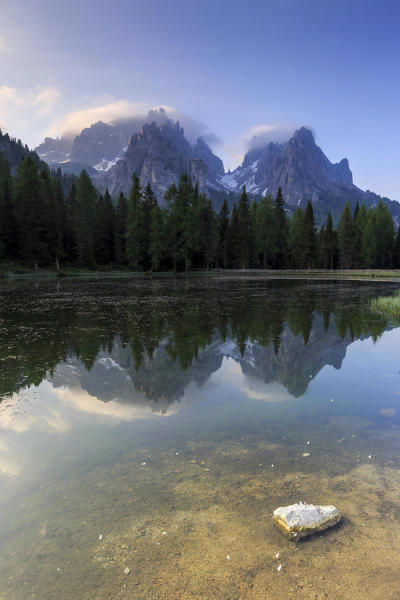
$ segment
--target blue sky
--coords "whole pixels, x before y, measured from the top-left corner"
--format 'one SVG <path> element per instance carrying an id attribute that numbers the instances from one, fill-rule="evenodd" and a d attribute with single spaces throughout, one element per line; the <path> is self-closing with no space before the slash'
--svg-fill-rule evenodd
<path id="1" fill-rule="evenodd" d="M 262 125 L 283 124 L 283 129 L 303 125 L 313 127 L 318 143 L 333 162 L 348 157 L 357 186 L 400 200 L 399 152 L 400 42 L 399 34 L 400 2 L 393 0 L 273 0 L 238 2 L 234 0 L 145 0 L 79 0 L 60 1 L 56 0 L 0 0 L 0 126 L 34 147 L 47 133 L 58 134 L 70 122 L 89 125 L 90 121 L 160 105 L 167 105 L 202 122 L 221 139 L 221 145 L 214 150 L 222 156 L 227 167 L 235 167 L 245 147 L 245 139 L 251 129 Z"/>

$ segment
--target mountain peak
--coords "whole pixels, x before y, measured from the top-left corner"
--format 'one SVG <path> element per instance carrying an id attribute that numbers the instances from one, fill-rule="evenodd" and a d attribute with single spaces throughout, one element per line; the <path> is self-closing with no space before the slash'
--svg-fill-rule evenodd
<path id="1" fill-rule="evenodd" d="M 218 188 L 218 180 L 224 173 L 222 161 L 214 155 L 209 147 L 203 139 L 199 138 L 194 146 L 189 143 L 179 122 L 168 118 L 164 119 L 165 111 L 160 115 L 159 111 L 153 111 L 149 117 L 156 117 L 149 123 L 145 123 L 139 132 L 132 135 L 124 157 L 118 161 L 95 181 L 101 190 L 107 186 L 113 195 L 117 195 L 121 191 L 129 193 L 132 173 L 136 172 L 143 186 L 150 182 L 157 197 L 162 203 L 164 194 L 172 183 L 177 184 L 181 175 L 185 173 L 198 184 L 200 192 L 209 193 L 209 188 Z"/>
<path id="2" fill-rule="evenodd" d="M 302 127 L 295 131 L 291 139 L 295 141 L 297 141 L 303 144 L 308 144 L 308 145 L 312 144 L 314 145 L 315 144 L 315 140 L 314 136 L 312 132 L 308 127 L 302 126 Z"/>
<path id="3" fill-rule="evenodd" d="M 308 128 L 303 126 L 294 132 L 291 138 L 285 143 L 267 143 L 261 147 L 252 148 L 246 153 L 242 165 L 232 173 L 222 177 L 221 182 L 229 191 L 238 192 L 244 185 L 249 193 L 257 195 L 276 195 L 277 191 L 281 186 L 287 204 L 295 207 L 309 199 L 315 203 L 328 194 L 332 196 L 343 196 L 352 191 L 353 185 L 352 176 L 347 159 L 332 164 L 315 142 L 314 133 Z"/>

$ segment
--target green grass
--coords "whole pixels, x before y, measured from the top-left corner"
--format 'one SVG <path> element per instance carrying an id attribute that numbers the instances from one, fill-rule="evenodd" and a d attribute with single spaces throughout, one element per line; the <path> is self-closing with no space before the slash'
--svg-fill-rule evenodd
<path id="1" fill-rule="evenodd" d="M 284 270 L 260 269 L 216 269 L 208 271 L 201 270 L 175 273 L 170 271 L 148 273 L 144 272 L 135 272 L 126 267 L 121 269 L 110 266 L 99 267 L 95 270 L 66 266 L 59 273 L 50 268 L 42 268 L 35 270 L 20 263 L 0 261 L 0 279 L 28 279 L 64 277 L 75 278 L 143 278 L 151 276 L 156 277 L 196 277 L 200 278 L 207 277 L 236 277 L 287 278 L 358 280 L 380 280 L 395 281 L 400 279 L 400 270 L 359 269 L 349 270 L 324 270 L 320 269 L 302 270 L 288 269 Z"/>
<path id="2" fill-rule="evenodd" d="M 371 300 L 370 306 L 373 311 L 377 312 L 382 313 L 390 317 L 400 318 L 400 290 L 397 290 L 393 296 L 385 297 L 379 297 L 376 299 Z"/>

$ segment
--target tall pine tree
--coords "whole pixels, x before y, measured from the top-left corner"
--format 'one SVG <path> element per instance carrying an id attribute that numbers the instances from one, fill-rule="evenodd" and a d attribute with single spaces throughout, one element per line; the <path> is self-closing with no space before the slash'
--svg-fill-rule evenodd
<path id="1" fill-rule="evenodd" d="M 126 256 L 129 267 L 134 270 L 139 270 L 141 261 L 143 255 L 142 240 L 142 195 L 140 181 L 135 172 L 132 176 L 132 184 L 128 200 L 128 207 L 126 227 Z"/>
<path id="2" fill-rule="evenodd" d="M 350 204 L 347 202 L 344 207 L 339 220 L 337 232 L 338 236 L 338 244 L 340 267 L 344 269 L 351 269 L 353 265 L 354 231 L 353 218 L 350 207 Z"/>
<path id="3" fill-rule="evenodd" d="M 82 267 L 94 268 L 95 264 L 94 253 L 95 221 L 96 209 L 96 205 L 98 194 L 92 183 L 87 171 L 83 169 L 76 183 L 76 195 L 73 214 L 73 227 L 78 265 Z"/>
<path id="4" fill-rule="evenodd" d="M 127 201 L 122 191 L 119 196 L 115 213 L 114 230 L 114 248 L 115 260 L 118 265 L 126 265 L 126 225 L 128 210 L 128 206 Z"/>
<path id="5" fill-rule="evenodd" d="M 288 226 L 286 214 L 284 207 L 284 201 L 281 187 L 279 187 L 274 206 L 276 226 L 276 232 L 275 255 L 274 259 L 275 267 L 279 269 L 284 269 L 287 265 L 288 243 Z"/>

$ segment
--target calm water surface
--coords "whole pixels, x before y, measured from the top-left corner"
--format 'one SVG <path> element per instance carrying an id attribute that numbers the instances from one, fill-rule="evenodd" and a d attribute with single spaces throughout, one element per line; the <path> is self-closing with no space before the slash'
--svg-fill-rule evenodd
<path id="1" fill-rule="evenodd" d="M 394 292 L 395 284 L 219 279 L 4 284 L 0 288 L 0 600 L 216 599 L 220 600 L 400 599 L 400 330 L 396 324 L 369 311 L 369 299 Z M 340 526 L 298 544 L 287 541 L 273 526 L 271 514 L 276 507 L 297 502 L 334 503 L 344 515 Z"/>

